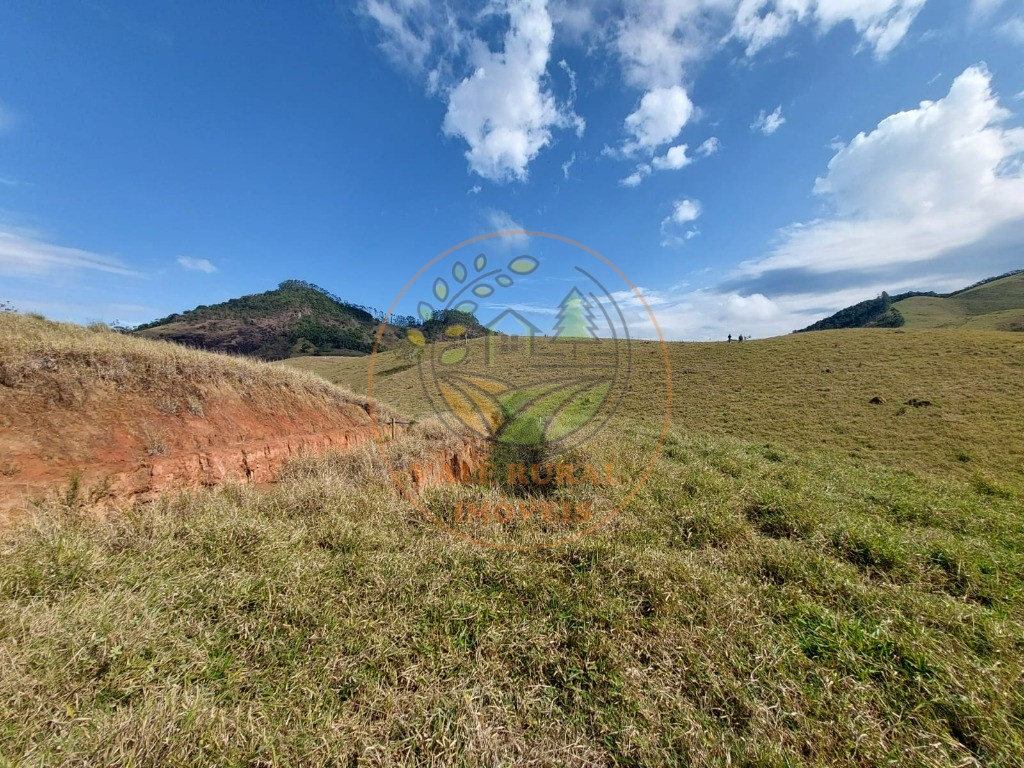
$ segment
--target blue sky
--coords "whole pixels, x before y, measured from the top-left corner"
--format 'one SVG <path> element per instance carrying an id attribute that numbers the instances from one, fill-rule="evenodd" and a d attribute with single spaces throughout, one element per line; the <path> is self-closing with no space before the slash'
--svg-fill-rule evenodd
<path id="1" fill-rule="evenodd" d="M 386 308 L 421 265 L 456 243 L 486 232 L 521 227 L 564 235 L 598 250 L 640 286 L 668 339 L 782 334 L 882 290 L 950 289 L 1024 265 L 1024 3 L 1019 0 L 624 0 L 510 0 L 485 4 L 429 3 L 422 0 L 366 0 L 356 3 L 219 3 L 9 0 L 0 9 L 0 299 L 57 319 L 138 322 L 268 288 L 289 277 L 312 281 L 356 302 Z M 547 240 L 519 238 L 490 245 L 498 256 L 521 252 L 554 259 Z M 624 293 L 621 299 L 638 335 L 651 335 L 646 314 Z M 552 305 L 565 286 L 535 282 L 536 301 Z M 416 312 L 411 293 L 396 310 Z"/>

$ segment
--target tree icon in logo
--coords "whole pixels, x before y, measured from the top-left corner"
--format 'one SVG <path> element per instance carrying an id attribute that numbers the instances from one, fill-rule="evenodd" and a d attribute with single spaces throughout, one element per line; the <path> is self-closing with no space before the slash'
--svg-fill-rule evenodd
<path id="1" fill-rule="evenodd" d="M 597 325 L 594 319 L 593 308 L 577 287 L 573 287 L 559 305 L 557 320 L 555 326 L 555 336 L 559 338 L 579 339 L 584 338 L 597 338 Z"/>

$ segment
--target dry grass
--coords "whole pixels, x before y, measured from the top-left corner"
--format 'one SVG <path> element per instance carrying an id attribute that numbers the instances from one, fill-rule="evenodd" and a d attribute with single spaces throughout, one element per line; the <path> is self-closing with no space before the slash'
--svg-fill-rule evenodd
<path id="1" fill-rule="evenodd" d="M 1024 746 L 1022 691 L 1024 529 L 1019 496 L 863 465 L 847 458 L 672 433 L 663 462 L 636 504 L 600 533 L 552 551 L 510 553 L 476 547 L 439 531 L 398 498 L 374 448 L 295 463 L 278 488 L 266 494 L 245 487 L 187 494 L 94 522 L 69 507 L 51 510 L 4 542 L 0 584 L 0 757 L 24 765 L 642 765 L 1019 765 Z M 629 453 L 643 431 L 599 449 L 607 455 Z M 434 508 L 450 503 L 451 490 L 439 489 L 426 498 Z"/>
<path id="2" fill-rule="evenodd" d="M 794 450 L 824 450 L 884 466 L 897 466 L 965 478 L 984 476 L 1018 484 L 1024 483 L 1024 335 L 983 331 L 913 331 L 876 329 L 820 332 L 739 343 L 678 343 L 668 345 L 673 382 L 672 424 L 687 432 L 777 442 Z M 626 422 L 651 421 L 664 418 L 664 363 L 659 345 L 644 342 L 633 344 L 632 387 L 618 415 Z M 411 414 L 430 413 L 416 367 L 390 375 L 375 375 L 374 396 Z M 359 392 L 367 392 L 369 359 L 310 358 L 288 360 L 286 365 L 314 372 Z M 525 366 L 523 357 L 509 356 L 494 371 L 495 376 L 515 377 Z M 376 362 L 376 374 L 406 364 L 396 353 L 383 353 Z M 912 398 L 931 401 L 931 407 L 915 408 L 905 405 Z M 887 400 L 881 407 L 868 402 L 877 395 Z M 470 343 L 479 350 L 483 340 Z"/>
<path id="3" fill-rule="evenodd" d="M 230 487 L 169 497 L 97 520 L 84 515 L 71 492 L 0 541 L 0 764 L 136 765 L 767 766 L 823 765 L 1020 766 L 1024 752 L 1024 492 L 1016 460 L 1022 426 L 1018 340 L 1001 334 L 919 336 L 880 331 L 820 334 L 732 345 L 680 345 L 672 351 L 679 400 L 660 464 L 629 507 L 604 529 L 551 551 L 508 552 L 471 545 L 429 523 L 398 495 L 376 446 L 294 463 L 274 490 Z M 638 392 L 586 456 L 631 472 L 657 434 L 655 397 Z M 393 466 L 403 467 L 434 452 L 446 434 L 436 422 L 423 422 L 407 437 L 382 447 Z M 509 499 L 501 487 L 448 487 L 428 491 L 422 503 L 443 518 L 458 498 Z M 534 541 L 532 526 L 474 522 L 466 531 L 510 544 Z M 411 410 L 417 395 L 401 372 L 383 379 Z M 564 499 L 594 501 L 594 488 L 556 488 Z M 910 397 L 933 400 L 931 408 L 901 406 Z M 641 349 L 637 370 L 652 371 Z"/>
<path id="4" fill-rule="evenodd" d="M 244 393 L 260 390 L 284 390 L 301 399 L 364 405 L 366 398 L 309 373 L 273 367 L 254 359 L 213 354 L 170 343 L 142 339 L 113 332 L 100 323 L 91 328 L 12 313 L 0 313 L 0 387 L 46 386 L 45 397 L 52 400 L 75 402 L 91 387 L 102 386 L 124 393 L 143 393 L 154 396 L 159 407 L 165 411 L 179 409 L 178 401 L 183 398 L 190 412 L 202 412 L 201 393 L 212 388 Z M 389 417 L 394 413 L 381 404 L 379 415 Z"/>

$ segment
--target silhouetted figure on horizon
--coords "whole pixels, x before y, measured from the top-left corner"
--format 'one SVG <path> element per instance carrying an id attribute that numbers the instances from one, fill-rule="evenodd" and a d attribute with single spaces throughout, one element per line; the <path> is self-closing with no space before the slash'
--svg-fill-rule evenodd
<path id="1" fill-rule="evenodd" d="M 744 341 L 744 337 L 745 336 L 741 335 L 738 338 L 739 343 Z"/>
<path id="2" fill-rule="evenodd" d="M 732 337 L 731 332 L 729 335 L 728 333 L 727 341 L 730 342 L 732 341 Z"/>

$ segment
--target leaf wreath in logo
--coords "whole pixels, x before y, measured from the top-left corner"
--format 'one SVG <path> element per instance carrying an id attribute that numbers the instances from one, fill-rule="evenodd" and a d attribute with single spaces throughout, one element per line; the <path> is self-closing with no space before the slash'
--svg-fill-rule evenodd
<path id="1" fill-rule="evenodd" d="M 475 315 L 479 310 L 478 299 L 487 299 L 499 290 L 513 287 L 516 276 L 530 275 L 540 267 L 538 259 L 525 255 L 513 259 L 506 265 L 491 269 L 486 255 L 481 253 L 472 262 L 472 273 L 462 261 L 456 261 L 451 268 L 451 282 L 444 277 L 436 277 L 432 287 L 433 298 L 438 309 L 431 303 L 420 301 L 417 310 L 423 329 L 411 328 L 407 333 L 410 342 L 433 353 L 420 360 L 421 379 L 427 392 L 440 414 L 451 413 L 466 427 L 479 436 L 493 438 L 504 423 L 502 399 L 510 390 L 508 383 L 485 372 L 480 365 L 473 366 L 469 338 L 483 335 L 487 329 L 481 329 Z M 439 342 L 430 346 L 428 339 Z"/>
<path id="2" fill-rule="evenodd" d="M 470 265 L 455 261 L 448 275 L 434 278 L 431 302 L 420 301 L 417 311 L 423 326 L 408 330 L 408 340 L 425 351 L 420 357 L 420 381 L 437 414 L 444 420 L 454 419 L 477 436 L 512 445 L 545 445 L 555 454 L 570 447 L 572 436 L 581 437 L 581 429 L 599 422 L 602 408 L 624 392 L 629 360 L 623 361 L 623 336 L 628 342 L 623 320 L 617 324 L 608 313 L 619 311 L 611 295 L 588 273 L 577 267 L 581 282 L 594 281 L 588 290 L 573 286 L 557 307 L 541 308 L 557 318 L 550 337 L 518 311 L 515 304 L 502 304 L 502 293 L 516 284 L 517 279 L 535 272 L 541 263 L 531 256 L 518 256 L 505 265 L 493 267 L 482 253 Z M 481 325 L 475 315 L 480 311 L 480 300 L 489 300 L 487 309 L 498 313 Z M 519 328 L 516 334 L 501 333 L 497 327 L 500 321 L 512 321 Z M 610 329 L 602 345 L 599 341 L 599 327 L 602 323 Z"/>

